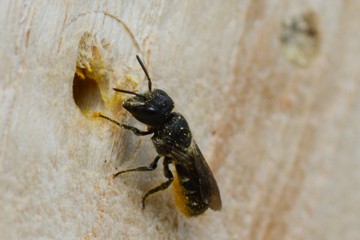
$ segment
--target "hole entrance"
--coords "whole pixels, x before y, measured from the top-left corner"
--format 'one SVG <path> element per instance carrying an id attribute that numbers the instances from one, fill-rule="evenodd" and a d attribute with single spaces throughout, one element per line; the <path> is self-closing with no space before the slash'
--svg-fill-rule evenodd
<path id="1" fill-rule="evenodd" d="M 100 40 L 94 35 L 88 32 L 85 32 L 79 42 L 78 49 L 78 54 L 76 62 L 76 72 L 74 73 L 73 84 L 73 98 L 75 103 L 84 115 L 91 116 L 95 112 L 102 112 L 106 109 L 110 109 L 111 98 L 109 95 L 109 89 L 110 79 L 114 78 L 113 72 L 111 66 L 111 61 L 112 57 L 111 52 L 111 46 L 104 40 Z"/>
<path id="2" fill-rule="evenodd" d="M 124 74 L 121 78 L 113 69 L 114 61 L 113 51 L 110 43 L 109 43 L 104 39 L 100 40 L 97 36 L 85 31 L 79 42 L 77 59 L 76 62 L 76 69 L 73 80 L 73 96 L 74 102 L 84 115 L 88 117 L 93 117 L 93 114 L 99 112 L 119 112 L 121 108 L 121 102 L 129 96 L 125 94 L 119 94 L 112 90 L 112 87 L 114 87 L 131 90 L 130 86 L 136 87 L 138 83 L 137 76 L 130 74 Z M 128 71 L 128 68 L 124 66 L 122 69 Z"/>
<path id="3" fill-rule="evenodd" d="M 102 111 L 105 105 L 101 95 L 100 89 L 96 81 L 83 75 L 78 73 L 79 70 L 77 70 L 77 73 L 75 73 L 73 81 L 73 96 L 75 103 L 80 109 L 83 114 L 87 115 L 91 115 L 92 112 Z"/>

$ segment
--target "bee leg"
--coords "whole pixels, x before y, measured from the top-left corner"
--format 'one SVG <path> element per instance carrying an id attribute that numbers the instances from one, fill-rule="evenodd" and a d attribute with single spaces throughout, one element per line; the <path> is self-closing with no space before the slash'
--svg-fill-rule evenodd
<path id="1" fill-rule="evenodd" d="M 164 176 L 169 179 L 167 181 L 162 183 L 156 187 L 155 187 L 147 192 L 143 198 L 142 203 L 142 207 L 144 210 L 145 206 L 145 201 L 147 198 L 149 196 L 159 191 L 162 191 L 168 188 L 173 181 L 173 175 L 169 168 L 169 164 L 171 163 L 171 159 L 167 157 L 165 157 L 163 162 L 164 166 Z"/>
<path id="2" fill-rule="evenodd" d="M 110 121 L 115 124 L 122 128 L 132 131 L 135 135 L 139 136 L 143 136 L 148 135 L 153 133 L 153 131 L 143 131 L 136 128 L 128 125 L 122 124 L 100 113 L 98 116 L 103 118 L 109 121 Z"/>
<path id="3" fill-rule="evenodd" d="M 157 165 L 158 162 L 161 157 L 159 154 L 158 156 L 156 156 L 154 160 L 153 160 L 149 166 L 145 166 L 139 167 L 132 169 L 131 169 L 120 171 L 115 174 L 113 174 L 113 178 L 114 178 L 123 173 L 129 172 L 140 171 L 152 171 L 156 169 Z"/>

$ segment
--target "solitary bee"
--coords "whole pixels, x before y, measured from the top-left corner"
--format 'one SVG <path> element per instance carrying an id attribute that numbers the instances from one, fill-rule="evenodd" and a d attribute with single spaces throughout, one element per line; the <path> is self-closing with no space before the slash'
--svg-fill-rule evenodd
<path id="1" fill-rule="evenodd" d="M 164 175 L 168 180 L 153 188 L 146 193 L 142 200 L 142 207 L 145 208 L 145 202 L 148 197 L 155 193 L 167 189 L 174 181 L 174 192 L 176 204 L 179 210 L 187 217 L 197 216 L 205 212 L 209 207 L 213 210 L 221 210 L 222 204 L 219 189 L 216 181 L 210 169 L 192 136 L 190 129 L 186 120 L 181 114 L 173 111 L 174 103 L 167 93 L 159 89 L 152 89 L 152 83 L 148 73 L 144 65 L 138 55 L 136 57 L 148 80 L 148 91 L 142 94 L 116 88 L 112 89 L 118 92 L 134 95 L 123 103 L 123 107 L 128 111 L 139 121 L 147 125 L 147 131 L 143 131 L 131 126 L 120 123 L 102 114 L 97 115 L 112 122 L 120 127 L 131 131 L 138 136 L 143 136 L 153 134 L 151 138 L 158 154 L 149 166 L 143 166 L 118 172 L 113 175 L 114 178 L 124 173 L 140 171 L 151 171 L 155 170 L 160 159 L 163 158 L 164 171 Z M 169 164 L 174 164 L 176 171 L 175 180 L 169 168 Z"/>

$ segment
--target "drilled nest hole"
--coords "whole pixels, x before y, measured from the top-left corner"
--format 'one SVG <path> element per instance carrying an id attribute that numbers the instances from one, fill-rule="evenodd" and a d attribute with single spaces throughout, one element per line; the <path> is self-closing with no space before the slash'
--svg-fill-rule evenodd
<path id="1" fill-rule="evenodd" d="M 100 89 L 98 83 L 94 80 L 90 78 L 82 76 L 76 73 L 75 73 L 73 81 L 73 97 L 76 105 L 78 106 L 82 113 L 86 114 L 91 114 L 91 112 L 103 111 L 105 105 L 101 95 Z"/>
<path id="2" fill-rule="evenodd" d="M 111 100 L 109 97 L 109 79 L 114 79 L 111 63 L 111 46 L 104 39 L 99 41 L 98 37 L 88 32 L 85 32 L 79 42 L 78 49 L 78 53 L 76 63 L 76 69 L 73 80 L 73 97 L 75 103 L 84 115 L 89 116 L 94 112 L 102 112 L 105 108 L 109 108 L 109 104 Z"/>

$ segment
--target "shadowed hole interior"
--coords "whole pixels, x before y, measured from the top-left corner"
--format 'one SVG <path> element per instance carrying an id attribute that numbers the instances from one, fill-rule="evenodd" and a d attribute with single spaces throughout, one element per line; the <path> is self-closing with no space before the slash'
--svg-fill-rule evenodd
<path id="1" fill-rule="evenodd" d="M 104 101 L 103 101 L 101 96 L 100 89 L 96 81 L 90 78 L 81 76 L 79 74 L 75 73 L 73 81 L 73 94 L 74 100 L 77 106 L 79 107 L 83 114 L 87 114 L 92 112 L 99 111 L 103 110 L 104 106 Z"/>

